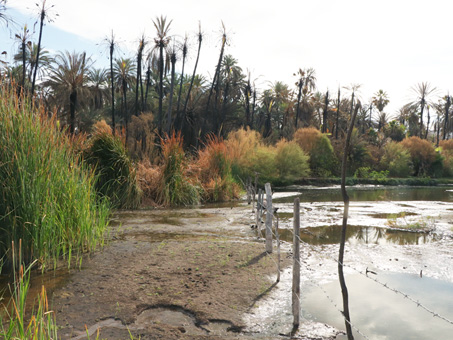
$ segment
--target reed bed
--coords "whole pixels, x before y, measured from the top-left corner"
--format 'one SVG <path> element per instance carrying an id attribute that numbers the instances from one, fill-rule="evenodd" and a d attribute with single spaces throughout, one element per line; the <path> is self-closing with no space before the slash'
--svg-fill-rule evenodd
<path id="1" fill-rule="evenodd" d="M 9 245 L 22 239 L 22 260 L 27 264 L 37 259 L 43 269 L 50 265 L 56 266 L 59 259 L 64 258 L 68 265 L 83 252 L 94 249 L 98 244 L 103 244 L 105 228 L 108 224 L 110 209 L 109 204 L 104 200 L 98 200 L 95 189 L 95 174 L 78 157 L 73 151 L 70 140 L 65 133 L 59 130 L 59 122 L 54 119 L 49 119 L 42 108 L 33 106 L 28 100 L 18 97 L 8 85 L 0 85 L 0 256 L 7 267 L 11 265 L 13 255 Z"/>

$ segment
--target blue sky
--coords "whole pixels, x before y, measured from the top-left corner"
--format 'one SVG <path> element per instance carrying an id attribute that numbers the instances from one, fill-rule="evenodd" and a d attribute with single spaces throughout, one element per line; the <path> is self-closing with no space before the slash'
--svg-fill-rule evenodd
<path id="1" fill-rule="evenodd" d="M 379 89 L 386 91 L 391 99 L 386 111 L 392 114 L 413 98 L 411 87 L 418 83 L 427 81 L 439 89 L 440 96 L 453 91 L 453 45 L 451 41 L 451 17 L 453 2 L 441 0 L 383 0 L 379 1 L 361 0 L 282 0 L 278 2 L 266 0 L 234 0 L 224 1 L 202 0 L 130 1 L 108 0 L 47 0 L 49 5 L 55 5 L 53 12 L 59 14 L 51 24 L 46 25 L 44 33 L 44 46 L 52 51 L 61 50 L 84 50 L 97 61 L 97 67 L 107 62 L 106 54 L 101 55 L 103 48 L 97 45 L 113 30 L 123 46 L 123 53 L 127 56 L 132 56 L 140 34 L 145 34 L 152 43 L 156 32 L 151 21 L 161 14 L 173 20 L 170 33 L 180 38 L 187 34 L 191 39 L 191 52 L 187 67 L 191 68 L 195 60 L 196 47 L 195 36 L 200 21 L 205 35 L 199 66 L 199 72 L 210 78 L 218 58 L 221 24 L 222 20 L 225 24 L 230 41 L 225 52 L 232 54 L 244 71 L 249 70 L 259 89 L 267 88 L 270 82 L 283 81 L 292 87 L 296 80 L 293 74 L 300 68 L 312 67 L 316 70 L 318 90 L 336 92 L 338 87 L 353 84 L 362 84 L 360 94 L 362 102 L 368 102 Z M 8 0 L 8 6 L 19 10 L 9 12 L 19 24 L 23 24 L 25 18 L 37 18 L 36 0 Z M 6 29 L 2 27 L 0 31 L 0 49 L 10 52 L 14 43 Z"/>

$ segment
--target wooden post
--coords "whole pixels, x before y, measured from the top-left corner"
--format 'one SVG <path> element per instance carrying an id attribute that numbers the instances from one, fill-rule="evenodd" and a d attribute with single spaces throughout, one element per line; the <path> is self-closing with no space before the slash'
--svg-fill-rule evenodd
<path id="1" fill-rule="evenodd" d="M 262 191 L 263 190 L 259 189 L 257 202 L 256 217 L 256 224 L 258 232 L 258 236 L 261 237 L 261 214 L 262 204 L 261 199 L 262 195 Z"/>
<path id="2" fill-rule="evenodd" d="M 280 262 L 281 260 L 280 243 L 279 234 L 279 219 L 278 214 L 277 212 L 278 208 L 274 208 L 274 213 L 276 217 L 276 225 L 275 230 L 276 234 L 277 246 L 277 267 L 278 271 L 277 276 L 277 282 L 280 282 L 280 278 L 281 266 Z"/>
<path id="3" fill-rule="evenodd" d="M 273 215 L 272 202 L 272 193 L 270 183 L 266 183 L 265 185 L 266 197 L 266 221 L 265 225 L 266 231 L 266 252 L 268 253 L 272 253 L 273 249 L 272 244 L 272 219 Z"/>
<path id="4" fill-rule="evenodd" d="M 300 321 L 300 199 L 296 198 L 294 202 L 294 217 L 293 224 L 294 228 L 293 245 L 293 271 L 292 294 L 292 310 L 294 319 L 293 324 L 294 329 L 298 328 Z"/>
<path id="5" fill-rule="evenodd" d="M 257 186 L 258 174 L 259 173 L 255 172 L 255 176 L 253 192 L 253 196 L 252 197 L 253 201 L 252 214 L 255 210 L 255 204 L 257 192 Z"/>

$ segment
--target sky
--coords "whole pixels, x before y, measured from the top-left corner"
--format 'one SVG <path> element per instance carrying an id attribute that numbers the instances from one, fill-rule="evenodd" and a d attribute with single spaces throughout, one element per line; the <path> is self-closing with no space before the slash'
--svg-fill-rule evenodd
<path id="1" fill-rule="evenodd" d="M 381 89 L 387 92 L 390 102 L 385 111 L 391 115 L 416 97 L 411 88 L 418 83 L 427 82 L 438 89 L 438 95 L 443 96 L 453 90 L 453 46 L 451 32 L 451 17 L 453 2 L 445 0 L 420 1 L 416 0 L 299 0 L 261 1 L 251 0 L 176 0 L 154 1 L 132 0 L 125 1 L 113 0 L 47 0 L 48 6 L 55 5 L 49 12 L 53 22 L 46 24 L 43 35 L 43 46 L 53 52 L 67 50 L 85 51 L 95 60 L 98 67 L 106 66 L 108 61 L 107 47 L 103 41 L 113 31 L 122 48 L 120 56 L 133 57 L 141 35 L 148 37 L 151 47 L 156 33 L 153 22 L 161 14 L 171 21 L 170 34 L 181 40 L 187 33 L 190 43 L 190 58 L 186 67 L 191 70 L 195 61 L 197 47 L 196 35 L 200 22 L 204 36 L 198 71 L 211 79 L 219 56 L 222 28 L 224 22 L 229 43 L 224 52 L 233 56 L 245 72 L 249 71 L 258 88 L 265 89 L 274 81 L 283 81 L 294 89 L 298 69 L 312 67 L 316 70 L 317 90 L 324 92 L 328 90 L 336 96 L 337 88 L 361 83 L 359 95 L 362 103 L 368 103 L 374 94 Z M 8 14 L 18 23 L 19 27 L 0 25 L 0 50 L 11 54 L 17 47 L 13 36 L 28 19 L 31 31 L 38 15 L 37 0 L 7 0 Z"/>

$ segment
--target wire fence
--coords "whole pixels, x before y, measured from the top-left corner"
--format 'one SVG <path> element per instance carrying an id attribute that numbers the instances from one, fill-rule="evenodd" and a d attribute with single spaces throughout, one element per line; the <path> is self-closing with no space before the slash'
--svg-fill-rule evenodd
<path id="1" fill-rule="evenodd" d="M 370 276 L 368 268 L 364 271 L 358 269 L 348 264 L 342 263 L 339 260 L 324 253 L 320 253 L 320 248 L 309 244 L 301 239 L 300 234 L 296 234 L 291 228 L 288 228 L 292 235 L 294 241 L 299 243 L 313 252 L 333 261 L 342 267 L 346 267 L 386 289 L 395 293 L 412 302 L 416 308 L 421 308 L 434 317 L 453 325 L 453 321 L 430 308 L 418 300 L 412 297 L 408 294 L 400 290 L 391 287 L 386 283 L 380 281 L 375 277 Z M 272 237 L 277 241 L 278 253 L 280 252 L 279 226 L 278 209 L 276 208 L 269 209 L 268 203 L 264 204 L 264 195 L 259 193 L 256 202 L 256 227 L 258 231 L 258 235 L 261 236 L 261 229 L 262 219 L 263 214 L 269 214 L 272 221 L 274 221 L 276 226 L 274 230 L 271 226 L 270 232 Z M 309 282 L 315 285 L 322 291 L 327 299 L 332 305 L 342 316 L 345 322 L 349 324 L 353 330 L 365 339 L 371 339 L 366 335 L 355 325 L 345 317 L 344 311 L 342 311 L 316 278 L 309 278 Z M 293 254 L 293 261 L 298 264 L 299 268 L 303 268 L 309 272 L 314 272 L 315 270 L 303 262 Z M 276 263 L 278 270 L 278 277 L 277 282 L 279 282 L 280 276 L 280 253 L 277 260 L 272 257 L 272 260 Z M 300 302 L 300 294 L 295 294 L 295 296 Z M 256 192 L 253 192 L 254 197 Z M 294 297 L 294 288 L 293 295 Z"/>

